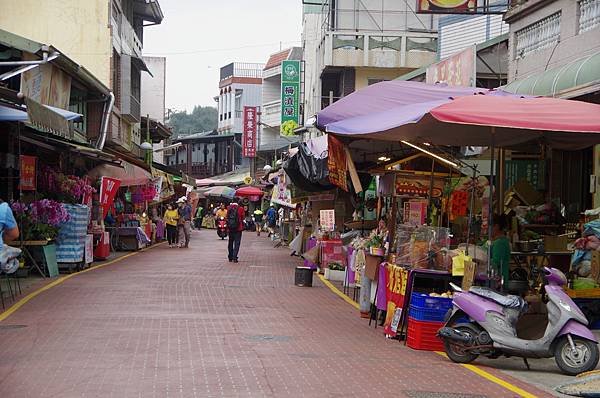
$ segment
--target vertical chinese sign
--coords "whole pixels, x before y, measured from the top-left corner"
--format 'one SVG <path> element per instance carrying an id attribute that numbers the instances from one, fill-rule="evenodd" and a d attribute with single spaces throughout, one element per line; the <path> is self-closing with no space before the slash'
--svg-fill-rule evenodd
<path id="1" fill-rule="evenodd" d="M 100 198 L 100 205 L 102 209 L 102 218 L 104 219 L 108 213 L 109 208 L 111 207 L 117 192 L 122 182 L 118 179 L 106 177 L 101 177 Z"/>
<path id="2" fill-rule="evenodd" d="M 282 70 L 281 77 L 281 124 L 280 131 L 282 136 L 293 136 L 295 129 L 299 126 L 300 118 L 300 111 L 299 107 L 300 95 L 300 84 L 301 80 L 300 71 L 300 61 L 296 60 L 284 60 L 281 66 Z"/>
<path id="3" fill-rule="evenodd" d="M 243 113 L 243 126 L 242 149 L 242 156 L 251 158 L 256 156 L 257 144 L 257 108 L 253 107 L 245 106 Z"/>
<path id="4" fill-rule="evenodd" d="M 25 191 L 36 191 L 36 164 L 37 158 L 33 156 L 20 155 L 20 180 L 19 189 Z"/>
<path id="5" fill-rule="evenodd" d="M 345 191 L 348 191 L 347 180 L 347 158 L 343 143 L 330 134 L 327 135 L 328 141 L 328 159 L 329 181 L 333 184 L 341 188 Z"/>

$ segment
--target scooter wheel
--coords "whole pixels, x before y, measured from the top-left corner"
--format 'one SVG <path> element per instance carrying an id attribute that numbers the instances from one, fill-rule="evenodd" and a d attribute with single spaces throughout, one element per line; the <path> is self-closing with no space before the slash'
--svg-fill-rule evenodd
<path id="1" fill-rule="evenodd" d="M 572 338 L 575 348 L 574 350 L 572 349 L 567 336 L 563 336 L 556 345 L 554 353 L 556 363 L 563 373 L 570 375 L 577 375 L 595 369 L 599 361 L 599 352 L 598 345 L 594 342 L 574 336 Z"/>
<path id="2" fill-rule="evenodd" d="M 445 351 L 447 355 L 453 362 L 466 364 L 471 362 L 475 360 L 479 355 L 472 353 L 467 350 L 468 346 L 447 340 L 444 340 Z M 463 332 L 461 333 L 470 334 L 474 341 L 479 331 L 474 327 L 468 324 L 463 324 L 461 325 L 454 326 L 455 329 Z"/>

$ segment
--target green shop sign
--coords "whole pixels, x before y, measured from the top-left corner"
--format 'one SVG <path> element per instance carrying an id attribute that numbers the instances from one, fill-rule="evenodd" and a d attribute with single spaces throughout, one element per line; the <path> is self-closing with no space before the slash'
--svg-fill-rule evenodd
<path id="1" fill-rule="evenodd" d="M 281 124 L 280 131 L 282 136 L 290 136 L 294 135 L 294 131 L 299 125 L 300 118 L 299 115 L 300 88 L 301 77 L 300 74 L 300 61 L 296 60 L 284 60 L 281 66 L 282 70 L 281 77 Z"/>

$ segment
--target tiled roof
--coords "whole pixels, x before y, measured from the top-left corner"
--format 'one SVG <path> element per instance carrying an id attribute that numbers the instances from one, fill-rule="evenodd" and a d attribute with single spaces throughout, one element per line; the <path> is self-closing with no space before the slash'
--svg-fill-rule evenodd
<path id="1" fill-rule="evenodd" d="M 267 70 L 277 66 L 281 64 L 283 60 L 287 59 L 290 51 L 292 50 L 290 49 L 286 49 L 271 55 L 263 70 Z"/>

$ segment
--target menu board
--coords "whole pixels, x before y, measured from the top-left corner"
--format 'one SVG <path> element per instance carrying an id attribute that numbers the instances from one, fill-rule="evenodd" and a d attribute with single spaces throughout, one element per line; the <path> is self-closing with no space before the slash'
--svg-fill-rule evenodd
<path id="1" fill-rule="evenodd" d="M 329 232 L 334 231 L 335 225 L 335 210 L 331 209 L 332 210 L 320 210 L 320 222 L 321 230 L 324 231 Z"/>
<path id="2" fill-rule="evenodd" d="M 524 179 L 533 186 L 537 190 L 546 190 L 546 166 L 545 161 L 533 160 L 507 160 L 505 163 L 505 186 L 509 188 L 515 185 L 520 180 Z"/>

